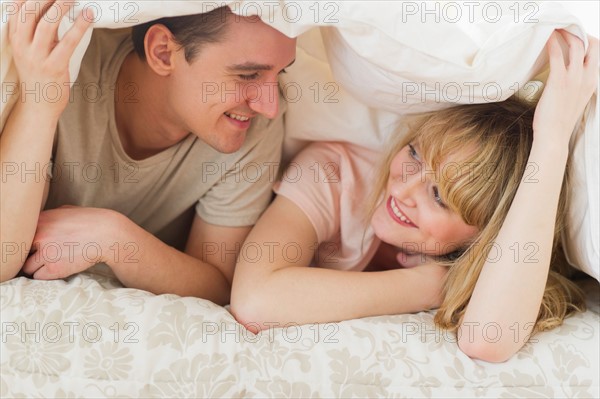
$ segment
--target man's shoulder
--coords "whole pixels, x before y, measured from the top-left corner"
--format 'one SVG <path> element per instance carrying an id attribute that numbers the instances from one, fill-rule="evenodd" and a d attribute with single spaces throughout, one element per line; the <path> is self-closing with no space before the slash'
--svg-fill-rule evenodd
<path id="1" fill-rule="evenodd" d="M 113 69 L 118 66 L 112 65 L 116 58 L 122 58 L 119 49 L 127 46 L 127 52 L 134 48 L 131 39 L 131 29 L 127 28 L 125 29 L 94 29 L 91 39 L 82 62 L 78 80 L 83 81 L 91 80 L 97 82 L 106 74 L 109 68 Z"/>
<path id="2" fill-rule="evenodd" d="M 110 55 L 126 41 L 131 41 L 131 29 L 129 28 L 116 29 L 98 28 L 93 31 L 88 50 L 90 52 L 99 53 L 105 55 Z M 131 44 L 132 48 L 133 44 Z"/>

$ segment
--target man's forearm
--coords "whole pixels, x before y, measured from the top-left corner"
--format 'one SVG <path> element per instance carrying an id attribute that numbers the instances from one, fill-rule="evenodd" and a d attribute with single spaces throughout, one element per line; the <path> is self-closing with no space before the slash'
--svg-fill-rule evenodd
<path id="1" fill-rule="evenodd" d="M 58 38 L 59 23 L 72 5 L 60 1 L 56 18 L 44 18 L 44 14 L 50 7 L 40 7 L 39 2 L 15 2 L 18 11 L 9 16 L 6 33 L 21 86 L 21 94 L 0 136 L 0 163 L 2 167 L 2 184 L 0 192 L 0 238 L 1 250 L 0 273 L 1 281 L 5 281 L 15 276 L 25 261 L 23 254 L 33 240 L 44 195 L 45 176 L 41 176 L 43 165 L 47 165 L 50 159 L 54 135 L 59 118 L 69 102 L 69 93 L 61 93 L 50 101 L 38 91 L 33 98 L 27 94 L 49 85 L 64 87 L 70 80 L 68 68 L 70 57 L 93 20 L 89 11 L 80 14 L 73 25 L 58 42 L 52 39 Z M 13 251 L 14 246 L 25 249 Z"/>
<path id="2" fill-rule="evenodd" d="M 0 196 L 0 239 L 1 247 L 0 276 L 2 282 L 12 278 L 17 274 L 25 261 L 24 250 L 30 247 L 36 228 L 39 213 L 42 206 L 46 177 L 43 173 L 51 158 L 53 139 L 58 120 L 57 116 L 45 113 L 41 104 L 27 104 L 20 102 L 14 108 L 0 137 L 0 161 L 2 170 Z"/>
<path id="3" fill-rule="evenodd" d="M 221 305 L 229 303 L 230 291 L 231 287 L 227 279 L 216 267 L 167 245 L 154 236 L 135 224 L 123 215 L 116 216 L 119 238 L 112 243 L 113 249 L 107 252 L 108 256 L 103 259 L 112 269 L 118 278 L 125 286 L 149 291 L 156 294 L 171 293 L 183 296 L 194 296 L 210 300 Z"/>

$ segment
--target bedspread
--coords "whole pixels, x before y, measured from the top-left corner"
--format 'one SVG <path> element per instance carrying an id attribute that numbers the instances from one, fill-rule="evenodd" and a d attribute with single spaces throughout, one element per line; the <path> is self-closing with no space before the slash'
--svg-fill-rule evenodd
<path id="1" fill-rule="evenodd" d="M 595 280 L 585 281 L 590 310 L 567 319 L 562 327 L 538 335 L 507 363 L 493 364 L 471 360 L 458 349 L 453 335 L 433 326 L 433 312 L 368 318 L 328 324 L 276 326 L 257 335 L 250 333 L 235 321 L 227 309 L 205 300 L 167 295 L 157 296 L 141 290 L 123 288 L 103 267 L 97 266 L 88 272 L 63 280 L 45 282 L 19 278 L 1 285 L 1 319 L 0 396 L 6 397 L 372 397 L 599 397 L 599 345 L 600 323 L 598 300 L 599 286 Z M 489 340 L 501 333 L 511 333 L 518 339 L 518 330 L 501 332 L 491 324 L 485 331 Z"/>

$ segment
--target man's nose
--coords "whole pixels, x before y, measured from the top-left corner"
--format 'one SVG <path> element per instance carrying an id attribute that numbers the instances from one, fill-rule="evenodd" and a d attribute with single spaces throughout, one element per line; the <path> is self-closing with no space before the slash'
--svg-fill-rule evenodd
<path id="1" fill-rule="evenodd" d="M 278 82 L 268 82 L 260 85 L 254 85 L 247 90 L 246 97 L 248 105 L 252 110 L 270 119 L 276 118 L 279 110 L 279 91 Z"/>

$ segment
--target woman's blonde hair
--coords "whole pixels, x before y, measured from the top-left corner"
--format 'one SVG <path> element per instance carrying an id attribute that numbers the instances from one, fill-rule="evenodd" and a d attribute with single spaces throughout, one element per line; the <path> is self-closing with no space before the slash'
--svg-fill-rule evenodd
<path id="1" fill-rule="evenodd" d="M 431 169 L 441 197 L 450 209 L 460 215 L 467 224 L 478 227 L 479 232 L 469 245 L 439 261 L 450 266 L 443 291 L 443 302 L 435 317 L 435 322 L 441 327 L 454 331 L 458 328 L 482 268 L 490 254 L 490 249 L 504 221 L 520 183 L 535 182 L 535 164 L 527 165 L 533 141 L 533 118 L 535 105 L 512 98 L 502 102 L 465 105 L 419 115 L 409 119 L 405 127 L 407 131 L 392 145 L 381 167 L 370 202 L 371 217 L 388 183 L 391 161 L 401 149 L 410 143 L 418 145 L 421 157 Z M 568 180 L 566 172 L 561 191 L 554 233 L 553 254 L 550 271 L 534 331 L 546 330 L 559 326 L 567 315 L 585 309 L 583 294 L 575 284 L 563 276 L 569 270 L 559 242 L 560 232 L 564 225 Z M 535 259 L 535 243 L 521 245 L 519 256 L 530 256 Z M 439 165 L 449 157 L 457 162 L 446 163 L 443 170 Z"/>

